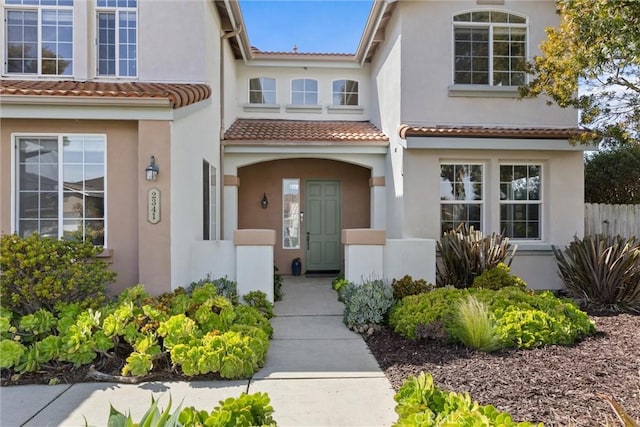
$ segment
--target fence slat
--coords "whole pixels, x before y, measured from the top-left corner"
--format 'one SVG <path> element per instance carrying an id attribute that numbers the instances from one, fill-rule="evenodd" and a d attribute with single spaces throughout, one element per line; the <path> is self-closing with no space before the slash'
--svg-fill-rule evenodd
<path id="1" fill-rule="evenodd" d="M 585 204 L 585 216 L 584 221 L 585 235 L 595 234 L 620 235 L 624 237 L 629 237 L 633 236 L 640 237 L 640 205 L 619 205 L 597 204 Z"/>

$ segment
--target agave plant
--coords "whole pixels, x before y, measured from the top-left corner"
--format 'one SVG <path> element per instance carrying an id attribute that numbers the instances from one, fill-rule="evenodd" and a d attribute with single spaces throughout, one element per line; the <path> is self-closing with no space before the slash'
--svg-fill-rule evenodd
<path id="1" fill-rule="evenodd" d="M 440 255 L 440 259 L 437 265 L 437 286 L 453 286 L 457 288 L 466 288 L 471 286 L 475 278 L 487 270 L 494 268 L 501 262 L 510 267 L 518 246 L 511 246 L 508 237 L 495 233 L 485 237 L 482 232 L 471 227 L 467 228 L 466 224 L 461 224 L 457 229 L 446 232 L 437 244 Z"/>
<path id="2" fill-rule="evenodd" d="M 580 239 L 576 237 L 564 251 L 553 248 L 559 270 L 559 274 L 572 296 L 585 300 L 586 303 L 605 308 L 624 309 L 640 312 L 640 241 L 633 237 L 625 238 L 619 236 L 593 235 Z"/>

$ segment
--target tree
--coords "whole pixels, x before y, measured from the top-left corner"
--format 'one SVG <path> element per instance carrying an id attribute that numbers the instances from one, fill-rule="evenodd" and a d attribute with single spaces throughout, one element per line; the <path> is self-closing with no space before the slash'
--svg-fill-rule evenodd
<path id="1" fill-rule="evenodd" d="M 529 85 L 522 88 L 521 94 L 526 97 L 546 95 L 560 107 L 574 107 L 581 110 L 581 125 L 601 133 L 606 144 L 637 142 L 640 134 L 640 0 L 557 0 L 557 6 L 562 19 L 559 27 L 546 29 L 547 38 L 540 46 L 542 55 L 534 58 L 529 64 L 529 70 L 534 76 Z M 578 84 L 582 89 L 578 94 Z"/>
<path id="2" fill-rule="evenodd" d="M 585 203 L 630 204 L 640 204 L 640 144 L 627 144 L 596 153 L 585 161 Z"/>

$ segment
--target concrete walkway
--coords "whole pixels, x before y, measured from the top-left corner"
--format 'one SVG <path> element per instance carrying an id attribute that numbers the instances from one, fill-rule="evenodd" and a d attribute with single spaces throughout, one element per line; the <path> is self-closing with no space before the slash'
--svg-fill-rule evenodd
<path id="1" fill-rule="evenodd" d="M 138 385 L 128 385 L 109 383 L 88 383 L 69 385 L 4 387 L 0 389 L 0 427 L 27 426 L 85 426 L 106 426 L 110 404 L 122 412 L 130 411 L 134 421 L 138 421 L 149 406 L 152 396 L 161 402 L 160 407 L 165 408 L 170 395 L 175 409 L 180 404 L 210 411 L 222 400 L 243 393 L 267 392 L 275 411 L 274 418 L 280 426 L 390 426 L 397 418 L 394 412 L 393 389 L 360 336 L 348 330 L 342 323 L 343 305 L 338 302 L 327 278 L 287 277 L 283 286 L 284 300 L 275 304 L 276 317 L 272 319 L 274 332 L 265 366 L 249 380 L 237 381 L 170 382 L 151 382 Z"/>

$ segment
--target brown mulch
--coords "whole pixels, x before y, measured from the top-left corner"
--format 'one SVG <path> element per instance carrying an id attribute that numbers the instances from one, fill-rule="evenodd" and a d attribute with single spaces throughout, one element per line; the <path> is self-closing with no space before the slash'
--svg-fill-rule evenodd
<path id="1" fill-rule="evenodd" d="M 409 375 L 416 375 L 423 371 L 431 373 L 437 385 L 446 390 L 468 393 L 482 405 L 491 404 L 500 410 L 510 413 L 516 421 L 544 422 L 546 426 L 603 426 L 609 418 L 610 425 L 615 425 L 614 414 L 609 405 L 597 395 L 603 393 L 614 397 L 634 419 L 640 420 L 640 316 L 620 314 L 613 316 L 592 316 L 598 333 L 573 346 L 552 346 L 531 350 L 512 350 L 487 354 L 437 341 L 415 341 L 408 340 L 388 329 L 382 329 L 365 338 L 371 351 L 396 390 Z"/>

